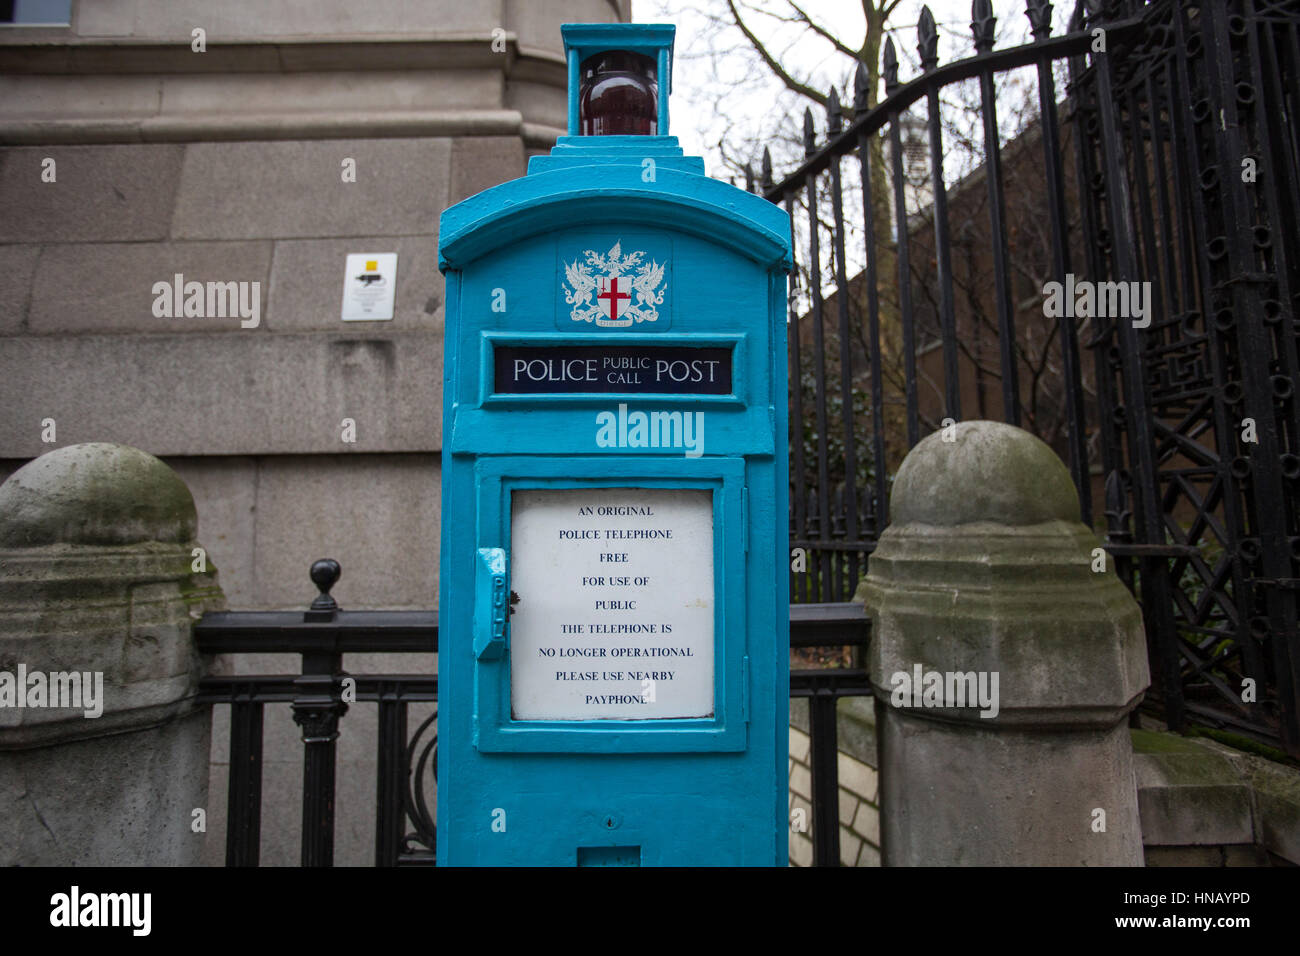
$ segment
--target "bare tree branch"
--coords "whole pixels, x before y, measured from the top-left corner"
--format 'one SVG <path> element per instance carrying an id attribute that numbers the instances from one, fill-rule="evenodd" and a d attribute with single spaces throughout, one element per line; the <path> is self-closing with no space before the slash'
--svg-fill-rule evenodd
<path id="1" fill-rule="evenodd" d="M 737 26 L 768 67 L 782 82 L 787 88 L 818 103 L 824 107 L 828 104 L 828 96 L 801 82 L 791 75 L 769 51 L 762 41 L 757 37 L 743 20 L 734 0 L 725 0 Z"/>
<path id="2" fill-rule="evenodd" d="M 799 15 L 799 19 L 810 29 L 815 33 L 832 44 L 835 49 L 854 60 L 860 59 L 861 50 L 855 50 L 844 43 L 837 37 L 826 29 L 813 21 L 807 13 L 792 0 L 787 0 L 790 6 Z"/>

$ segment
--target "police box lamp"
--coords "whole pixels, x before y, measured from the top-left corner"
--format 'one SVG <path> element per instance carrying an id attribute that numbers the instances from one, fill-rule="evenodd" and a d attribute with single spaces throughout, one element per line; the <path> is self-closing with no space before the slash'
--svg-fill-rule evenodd
<path id="1" fill-rule="evenodd" d="M 791 258 L 789 217 L 777 204 L 705 175 L 702 158 L 687 156 L 667 129 L 673 25 L 569 24 L 562 27 L 568 73 L 568 131 L 549 153 L 530 157 L 527 173 L 446 208 L 439 224 L 439 267 L 447 277 L 442 424 L 437 849 L 441 865 L 786 865 L 788 858 L 789 595 L 786 294 Z"/>
<path id="2" fill-rule="evenodd" d="M 569 74 L 570 106 L 568 135 L 597 136 L 622 135 L 668 135 L 667 94 L 671 92 L 671 54 L 675 28 L 671 25 L 565 24 L 562 28 Z M 665 96 L 660 97 L 659 81 L 662 76 Z"/>
<path id="3" fill-rule="evenodd" d="M 658 122 L 658 93 L 655 62 L 645 55 L 618 50 L 594 55 L 581 64 L 582 82 L 579 98 L 579 112 L 582 135 L 656 135 Z"/>

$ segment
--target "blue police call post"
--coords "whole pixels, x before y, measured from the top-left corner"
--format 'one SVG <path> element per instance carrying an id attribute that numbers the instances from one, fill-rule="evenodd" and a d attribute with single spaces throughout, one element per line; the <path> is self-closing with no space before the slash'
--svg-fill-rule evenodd
<path id="1" fill-rule="evenodd" d="M 562 27 L 569 74 L 569 129 L 549 154 L 531 158 L 527 174 L 446 209 L 440 223 L 440 267 L 446 276 L 438 741 L 437 854 L 441 865 L 778 865 L 788 860 L 788 521 L 786 291 L 791 260 L 789 216 L 767 200 L 705 176 L 702 159 L 686 156 L 668 131 L 673 25 L 572 24 Z"/>

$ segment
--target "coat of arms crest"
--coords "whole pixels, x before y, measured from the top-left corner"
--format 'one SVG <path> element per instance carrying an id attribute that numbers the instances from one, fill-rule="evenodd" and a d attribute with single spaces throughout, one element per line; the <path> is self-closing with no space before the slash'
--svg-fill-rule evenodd
<path id="1" fill-rule="evenodd" d="M 622 328 L 643 322 L 656 322 L 659 317 L 657 306 L 663 303 L 666 289 L 665 265 L 654 261 L 645 262 L 645 252 L 637 251 L 623 255 L 620 242 L 616 242 L 610 251 L 603 255 L 591 250 L 584 251 L 585 262 L 576 261 L 565 266 L 567 283 L 562 283 L 566 303 L 572 306 L 571 319 L 578 322 L 593 322 L 600 327 Z"/>

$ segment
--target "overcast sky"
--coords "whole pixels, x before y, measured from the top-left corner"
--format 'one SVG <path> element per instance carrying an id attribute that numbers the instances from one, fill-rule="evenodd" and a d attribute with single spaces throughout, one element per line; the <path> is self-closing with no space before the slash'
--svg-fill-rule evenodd
<path id="1" fill-rule="evenodd" d="M 633 19 L 638 22 L 669 22 L 677 25 L 670 132 L 679 137 L 687 154 L 704 156 L 711 176 L 723 172 L 717 142 L 735 143 L 731 152 L 740 152 L 746 136 L 759 139 L 784 115 L 800 117 L 810 101 L 787 91 L 756 58 L 739 30 L 712 28 L 704 12 L 728 18 L 726 0 L 632 0 Z M 826 41 L 802 27 L 783 24 L 760 11 L 788 14 L 788 0 L 743 0 L 749 7 L 741 13 L 752 28 L 797 78 L 825 91 L 833 82 L 852 99 L 850 63 Z M 971 0 L 931 0 L 929 5 L 939 28 L 940 63 L 971 54 Z M 799 0 L 799 4 L 813 19 L 856 49 L 862 42 L 865 22 L 858 0 Z M 900 78 L 905 82 L 917 73 L 916 24 L 923 4 L 918 0 L 904 0 L 887 25 L 901 56 Z M 1030 41 L 1024 0 L 994 0 L 999 48 Z M 1054 33 L 1062 32 L 1074 7 L 1074 0 L 1061 0 L 1053 11 Z M 824 115 L 814 108 L 818 129 L 824 129 Z"/>

